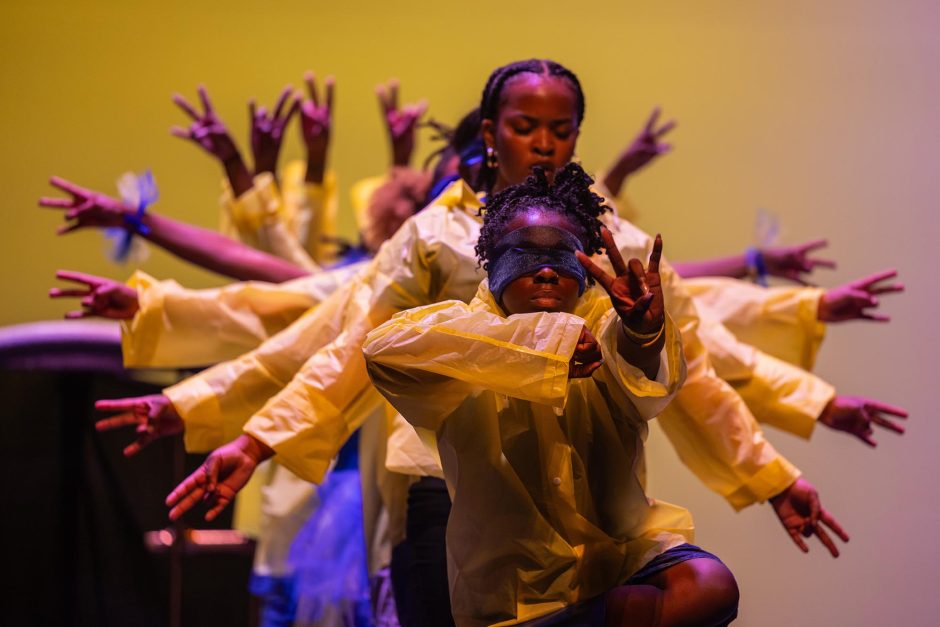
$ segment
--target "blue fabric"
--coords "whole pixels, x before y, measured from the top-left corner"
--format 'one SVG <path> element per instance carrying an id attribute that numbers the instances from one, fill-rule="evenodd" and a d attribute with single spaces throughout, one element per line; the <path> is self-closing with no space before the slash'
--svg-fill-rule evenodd
<path id="1" fill-rule="evenodd" d="M 653 575 L 657 574 L 671 567 L 688 560 L 705 558 L 721 562 L 719 558 L 695 545 L 686 543 L 670 549 L 652 559 L 632 576 L 626 583 L 634 584 Z"/>
<path id="2" fill-rule="evenodd" d="M 295 594 L 294 578 L 290 576 L 266 576 L 252 573 L 249 585 L 249 592 L 260 599 L 259 627 L 290 627 L 294 624 L 297 600 Z"/>
<path id="3" fill-rule="evenodd" d="M 147 208 L 157 201 L 159 194 L 152 172 L 148 170 L 137 176 L 136 182 L 137 192 L 137 209 L 134 215 L 124 215 L 125 228 L 106 229 L 106 235 L 116 240 L 111 255 L 115 261 L 123 262 L 127 259 L 131 249 L 131 245 L 135 234 L 146 236 L 150 231 L 143 221 Z M 125 198 L 126 203 L 130 200 Z"/>
<path id="4" fill-rule="evenodd" d="M 550 267 L 561 275 L 576 279 L 579 284 L 579 295 L 583 294 L 587 280 L 586 271 L 575 255 L 575 251 L 583 251 L 583 246 L 577 237 L 567 231 L 549 226 L 530 226 L 517 229 L 501 237 L 488 254 L 488 287 L 498 302 L 504 290 L 513 281 L 525 275 L 536 272 L 543 267 Z"/>
<path id="5" fill-rule="evenodd" d="M 451 184 L 455 181 L 461 178 L 458 174 L 453 174 L 442 178 L 432 186 L 427 196 L 425 204 L 429 204 Z"/>
<path id="6" fill-rule="evenodd" d="M 296 536 L 290 550 L 289 563 L 294 570 L 296 605 L 296 621 L 302 624 L 333 616 L 341 617 L 342 623 L 351 627 L 372 627 L 371 606 L 362 510 L 362 499 L 358 461 L 358 431 L 343 446 L 333 469 L 318 489 L 320 505 Z"/>
<path id="7" fill-rule="evenodd" d="M 745 253 L 745 258 L 748 269 L 754 276 L 756 282 L 760 285 L 766 287 L 768 284 L 767 278 L 768 274 L 764 257 L 761 251 L 755 247 L 749 247 Z"/>

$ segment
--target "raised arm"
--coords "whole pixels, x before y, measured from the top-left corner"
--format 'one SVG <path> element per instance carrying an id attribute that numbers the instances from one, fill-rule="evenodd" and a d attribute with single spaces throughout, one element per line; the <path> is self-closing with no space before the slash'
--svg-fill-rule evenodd
<path id="1" fill-rule="evenodd" d="M 410 165 L 416 142 L 416 131 L 421 118 L 427 110 L 427 101 L 423 99 L 414 104 L 399 107 L 399 84 L 397 79 L 391 79 L 386 83 L 377 85 L 376 90 L 391 149 L 391 166 L 406 166 Z"/>
<path id="2" fill-rule="evenodd" d="M 286 127 L 291 118 L 300 109 L 300 99 L 294 99 L 293 88 L 289 85 L 284 87 L 273 109 L 269 112 L 266 107 L 258 107 L 253 99 L 249 101 L 250 139 L 254 163 L 254 175 L 266 172 L 276 176 L 277 172 L 277 165 Z"/>
<path id="3" fill-rule="evenodd" d="M 115 227 L 138 231 L 139 235 L 187 261 L 235 279 L 280 282 L 307 275 L 306 271 L 277 257 L 259 251 L 212 231 L 150 212 L 146 213 L 140 221 L 143 227 L 139 229 L 131 218 L 137 215 L 136 209 L 115 198 L 84 188 L 58 177 L 51 177 L 50 184 L 69 194 L 71 199 L 43 197 L 39 201 L 40 206 L 64 210 L 67 223 L 56 231 L 61 235 L 86 227 Z"/>
<path id="4" fill-rule="evenodd" d="M 309 98 L 302 100 L 300 108 L 301 129 L 308 157 L 305 179 L 308 183 L 319 184 L 323 183 L 326 170 L 327 158 L 332 126 L 332 118 L 335 84 L 335 80 L 330 76 L 326 77 L 323 98 L 318 93 L 315 76 L 311 70 L 303 75 Z"/>
<path id="5" fill-rule="evenodd" d="M 198 112 L 181 94 L 174 94 L 173 99 L 174 103 L 193 120 L 188 129 L 177 126 L 171 127 L 171 133 L 178 137 L 192 141 L 210 155 L 219 161 L 236 195 L 241 194 L 251 188 L 251 175 L 234 141 L 223 123 L 214 110 L 205 86 L 199 85 L 198 91 L 203 109 L 202 113 Z"/>
<path id="6" fill-rule="evenodd" d="M 618 156 L 612 164 L 603 178 L 602 183 L 614 198 L 619 196 L 627 178 L 647 165 L 660 156 L 669 152 L 673 146 L 661 140 L 678 124 L 675 120 L 670 120 L 660 125 L 658 121 L 661 112 L 660 108 L 656 107 L 641 130 L 631 142 Z"/>

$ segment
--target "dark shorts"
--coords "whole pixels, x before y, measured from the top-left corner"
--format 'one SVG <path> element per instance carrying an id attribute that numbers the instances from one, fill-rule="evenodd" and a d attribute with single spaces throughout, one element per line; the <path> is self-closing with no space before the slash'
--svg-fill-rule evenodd
<path id="1" fill-rule="evenodd" d="M 606 593 L 587 601 L 584 601 L 549 615 L 537 618 L 519 625 L 526 627 L 595 627 L 604 625 L 606 616 Z M 684 544 L 668 550 L 654 558 L 627 580 L 623 585 L 636 584 L 675 565 L 691 559 L 710 559 L 721 562 L 718 557 L 692 544 Z"/>

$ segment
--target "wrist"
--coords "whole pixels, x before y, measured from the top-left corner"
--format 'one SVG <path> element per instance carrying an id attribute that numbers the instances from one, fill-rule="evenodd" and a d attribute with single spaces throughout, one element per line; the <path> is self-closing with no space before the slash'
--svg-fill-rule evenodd
<path id="1" fill-rule="evenodd" d="M 393 149 L 392 160 L 392 166 L 405 167 L 409 167 L 411 160 L 412 150 L 402 149 Z"/>
<path id="2" fill-rule="evenodd" d="M 626 322 L 621 321 L 621 330 L 626 339 L 642 349 L 655 347 L 658 343 L 661 347 L 664 341 L 665 329 L 665 318 L 656 331 L 646 333 L 633 330 Z"/>
<path id="3" fill-rule="evenodd" d="M 833 422 L 832 418 L 835 410 L 835 404 L 836 398 L 834 398 L 825 404 L 823 409 L 819 415 L 817 420 L 827 426 L 831 426 L 832 421 Z"/>
<path id="4" fill-rule="evenodd" d="M 786 499 L 788 495 L 793 488 L 801 479 L 798 476 L 794 481 L 783 490 L 775 495 L 768 498 L 768 502 L 776 508 L 781 502 Z"/>
<path id="5" fill-rule="evenodd" d="M 244 432 L 236 438 L 235 442 L 244 453 L 258 464 L 274 456 L 274 450 L 258 439 Z"/>
<path id="6" fill-rule="evenodd" d="M 305 179 L 306 183 L 321 184 L 325 177 L 325 172 L 326 166 L 325 159 L 320 157 L 308 157 Z"/>

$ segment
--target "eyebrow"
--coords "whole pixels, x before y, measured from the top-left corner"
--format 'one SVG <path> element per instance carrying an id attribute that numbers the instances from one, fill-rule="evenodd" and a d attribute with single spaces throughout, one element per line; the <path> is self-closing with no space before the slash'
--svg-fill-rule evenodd
<path id="1" fill-rule="evenodd" d="M 508 115 L 509 119 L 521 119 L 529 123 L 538 124 L 542 121 L 540 119 L 520 112 Z M 549 121 L 549 125 L 556 126 L 563 124 L 574 124 L 574 121 L 570 118 L 566 117 L 564 118 L 559 118 Z"/>

